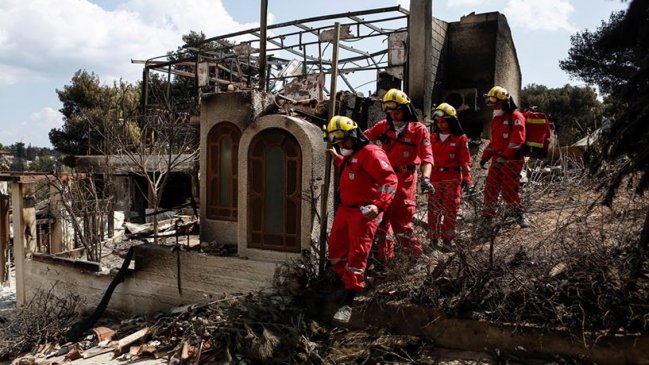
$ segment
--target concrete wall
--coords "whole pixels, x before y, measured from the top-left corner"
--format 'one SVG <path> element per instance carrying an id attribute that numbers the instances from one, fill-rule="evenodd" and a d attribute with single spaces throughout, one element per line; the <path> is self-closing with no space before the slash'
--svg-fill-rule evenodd
<path id="1" fill-rule="evenodd" d="M 196 252 L 180 252 L 180 272 L 182 295 L 178 291 L 176 253 L 164 247 L 148 246 L 136 247 L 134 271 L 115 290 L 107 309 L 132 314 L 150 313 L 188 304 L 208 302 L 225 294 L 245 293 L 271 287 L 276 264 L 272 263 L 228 257 L 207 256 Z M 82 296 L 83 308 L 94 310 L 114 276 L 81 271 L 66 264 L 47 263 L 28 259 L 25 262 L 25 293 L 28 300 L 39 290 L 49 290 L 53 285 L 55 296 L 65 296 L 71 293 Z"/>
<path id="2" fill-rule="evenodd" d="M 477 107 L 459 111 L 459 118 L 467 134 L 473 138 L 488 137 L 491 117 L 491 109 L 485 106 L 482 95 L 495 85 L 500 85 L 508 89 L 513 95 L 517 96 L 520 90 L 521 76 L 517 57 L 510 30 L 505 16 L 497 12 L 478 14 L 470 14 L 462 17 L 459 22 L 453 22 L 448 25 L 446 53 L 443 57 L 442 69 L 436 82 L 435 103 L 444 102 L 443 96 L 454 90 L 459 90 L 466 95 L 467 90 L 474 89 L 477 101 Z"/>
<path id="3" fill-rule="evenodd" d="M 498 31 L 496 41 L 496 53 L 495 57 L 496 61 L 494 79 L 494 84 L 499 85 L 507 89 L 514 99 L 517 104 L 519 103 L 519 96 L 521 88 L 521 73 L 516 50 L 508 23 L 504 14 L 500 14 L 498 20 Z"/>
<path id="4" fill-rule="evenodd" d="M 212 128 L 223 122 L 229 122 L 237 125 L 242 133 L 257 117 L 267 111 L 268 107 L 273 105 L 273 99 L 269 94 L 250 91 L 241 92 L 221 93 L 203 97 L 201 106 L 200 121 L 200 170 L 202 176 L 207 170 L 207 136 Z M 206 178 L 202 177 L 200 181 L 200 231 L 201 240 L 209 242 L 216 241 L 220 243 L 237 244 L 237 222 L 208 219 L 206 215 L 206 211 L 203 207 L 207 207 L 207 191 Z"/>
<path id="5" fill-rule="evenodd" d="M 432 24 L 432 59 L 433 81 L 434 82 L 433 89 L 433 96 L 438 88 L 438 84 L 434 81 L 443 79 L 443 75 L 445 67 L 445 63 L 443 62 L 446 51 L 446 43 L 448 28 L 448 23 L 442 20 L 433 17 Z M 437 105 L 437 100 L 433 97 L 432 103 Z"/>
<path id="6" fill-rule="evenodd" d="M 239 173 L 238 236 L 238 249 L 239 255 L 256 258 L 281 261 L 297 257 L 300 253 L 288 253 L 248 248 L 247 240 L 248 234 L 247 230 L 249 217 L 248 208 L 248 162 L 247 157 L 250 144 L 256 135 L 266 129 L 275 128 L 286 130 L 298 140 L 302 154 L 302 164 L 301 183 L 304 198 L 310 196 L 310 187 L 315 184 L 318 188 L 324 176 L 326 157 L 326 145 L 322 140 L 322 132 L 321 128 L 302 119 L 284 115 L 272 114 L 258 119 L 245 130 L 241 138 L 239 149 Z M 320 204 L 319 200 L 313 202 L 308 199 L 303 198 L 301 205 L 301 223 L 300 234 L 301 250 L 310 249 L 312 240 L 317 240 L 319 233 L 319 225 L 316 221 L 314 207 L 319 208 Z"/>

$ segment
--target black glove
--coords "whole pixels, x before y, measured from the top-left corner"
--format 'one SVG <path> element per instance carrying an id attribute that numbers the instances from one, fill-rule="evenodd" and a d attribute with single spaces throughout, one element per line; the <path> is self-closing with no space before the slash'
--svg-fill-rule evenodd
<path id="1" fill-rule="evenodd" d="M 468 190 L 469 186 L 469 185 L 468 181 L 462 181 L 461 184 L 461 189 L 465 191 Z"/>
<path id="2" fill-rule="evenodd" d="M 488 159 L 483 159 L 485 158 L 481 159 L 479 163 L 481 168 L 485 169 L 486 168 L 485 166 L 488 161 Z"/>
<path id="3" fill-rule="evenodd" d="M 428 178 L 422 178 L 421 183 L 421 189 L 422 193 L 434 193 L 435 191 L 435 189 L 432 183 L 431 184 Z"/>
<path id="4" fill-rule="evenodd" d="M 493 162 L 493 166 L 495 169 L 499 169 L 503 166 L 506 161 L 507 160 L 503 157 L 499 157 Z"/>

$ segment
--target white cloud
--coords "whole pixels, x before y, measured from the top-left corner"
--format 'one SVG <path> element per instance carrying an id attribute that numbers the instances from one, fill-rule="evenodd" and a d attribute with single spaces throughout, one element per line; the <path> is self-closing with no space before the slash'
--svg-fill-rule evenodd
<path id="1" fill-rule="evenodd" d="M 5 65 L 0 63 L 0 85 L 11 85 L 15 84 L 19 81 L 24 80 L 28 80 L 33 78 L 33 74 L 29 69 L 17 66 Z"/>
<path id="2" fill-rule="evenodd" d="M 25 127 L 48 131 L 53 128 L 60 128 L 63 124 L 63 115 L 57 110 L 51 107 L 45 107 L 39 111 L 31 114 L 29 123 L 22 123 Z"/>
<path id="3" fill-rule="evenodd" d="M 410 1 L 411 0 L 396 0 L 396 4 L 402 7 L 402 8 L 409 9 Z"/>
<path id="4" fill-rule="evenodd" d="M 0 70 L 20 70 L 9 75 L 0 76 L 0 85 L 18 82 L 31 77 L 61 73 L 68 75 L 80 68 L 96 72 L 104 81 L 121 77 L 134 81 L 141 77 L 141 65 L 130 65 L 130 59 L 144 59 L 164 54 L 175 49 L 182 43 L 181 36 L 191 30 L 202 31 L 209 37 L 255 26 L 255 24 L 239 24 L 227 13 L 220 0 L 127 0 L 112 11 L 107 11 L 87 0 L 0 0 Z"/>
<path id="5" fill-rule="evenodd" d="M 487 1 L 483 0 L 449 0 L 448 2 L 448 6 L 451 7 L 459 7 L 472 6 L 476 6 L 484 4 Z"/>
<path id="6" fill-rule="evenodd" d="M 571 24 L 569 19 L 574 10 L 574 6 L 567 0 L 510 0 L 504 11 L 511 26 L 521 27 L 530 30 L 553 31 L 562 31 L 574 32 L 577 28 Z"/>

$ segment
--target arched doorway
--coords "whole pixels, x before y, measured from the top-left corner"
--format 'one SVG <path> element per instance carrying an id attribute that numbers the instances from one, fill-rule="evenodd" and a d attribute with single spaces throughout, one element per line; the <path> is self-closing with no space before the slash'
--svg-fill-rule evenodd
<path id="1" fill-rule="evenodd" d="M 248 222 L 247 237 L 248 247 L 269 250 L 288 252 L 300 252 L 300 238 L 302 174 L 302 153 L 298 142 L 295 137 L 285 130 L 277 128 L 269 128 L 256 135 L 251 142 L 248 154 Z"/>
<path id="2" fill-rule="evenodd" d="M 241 132 L 237 126 L 228 122 L 217 123 L 210 131 L 207 140 L 207 193 L 207 203 L 206 216 L 208 219 L 232 221 L 237 221 L 238 195 L 238 149 L 241 136 Z"/>

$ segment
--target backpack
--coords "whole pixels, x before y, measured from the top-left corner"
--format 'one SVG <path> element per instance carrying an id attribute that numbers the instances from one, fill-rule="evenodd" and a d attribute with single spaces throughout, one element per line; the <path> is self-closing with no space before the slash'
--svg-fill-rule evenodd
<path id="1" fill-rule="evenodd" d="M 526 120 L 525 126 L 526 132 L 526 138 L 525 145 L 523 148 L 523 155 L 536 158 L 545 158 L 548 153 L 551 135 L 553 127 L 549 118 L 546 113 L 531 110 L 527 110 L 522 113 Z"/>

